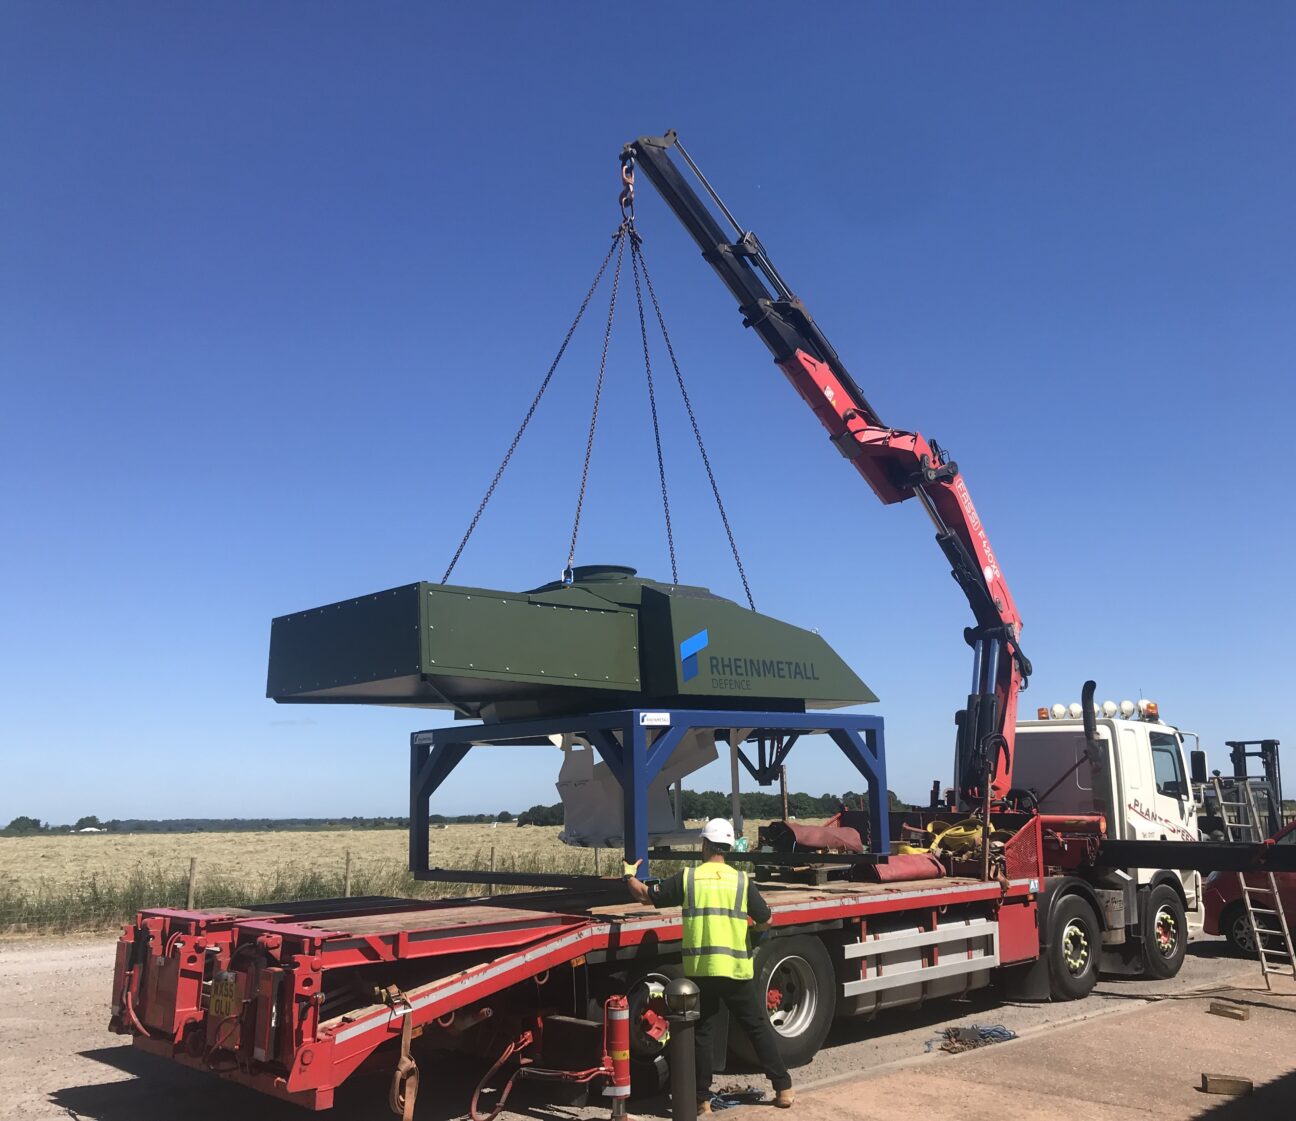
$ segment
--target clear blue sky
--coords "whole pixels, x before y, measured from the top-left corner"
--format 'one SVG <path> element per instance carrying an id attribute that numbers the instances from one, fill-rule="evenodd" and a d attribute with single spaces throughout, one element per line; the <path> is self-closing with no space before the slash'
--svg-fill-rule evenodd
<path id="1" fill-rule="evenodd" d="M 28 4 L 0 9 L 0 462 L 0 753 L 0 817 L 394 814 L 405 811 L 407 733 L 442 721 L 439 713 L 275 706 L 263 697 L 270 617 L 440 574 L 615 227 L 616 152 L 629 137 L 675 127 L 743 221 L 757 230 L 887 421 L 938 438 L 961 463 L 1027 624 L 1024 640 L 1038 671 L 1023 708 L 1074 698 L 1088 675 L 1106 698 L 1148 696 L 1209 741 L 1275 734 L 1292 746 L 1293 356 L 1296 351 L 1296 12 L 1289 5 L 475 4 Z M 916 507 L 882 508 L 827 443 L 673 219 L 645 184 L 639 223 L 762 610 L 823 632 L 878 693 L 889 730 L 892 788 L 914 799 L 950 770 L 953 712 L 968 689 L 967 610 Z M 519 590 L 555 577 L 563 563 L 600 331 L 594 322 L 581 335 L 456 575 L 462 582 Z M 578 562 L 624 562 L 668 575 L 635 325 L 620 318 Z M 666 398 L 682 579 L 741 595 L 677 401 Z M 489 812 L 552 800 L 557 758 L 538 750 L 470 759 L 445 787 L 442 809 Z M 834 751 L 794 753 L 792 785 L 815 793 L 859 784 Z"/>

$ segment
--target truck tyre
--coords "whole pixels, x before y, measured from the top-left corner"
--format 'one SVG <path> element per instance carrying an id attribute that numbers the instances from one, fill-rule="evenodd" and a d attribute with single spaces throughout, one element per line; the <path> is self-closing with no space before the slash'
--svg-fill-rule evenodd
<path id="1" fill-rule="evenodd" d="M 1101 933 L 1096 914 L 1087 901 L 1078 895 L 1067 895 L 1059 900 L 1053 909 L 1048 948 L 1048 958 L 1051 998 L 1058 1001 L 1081 999 L 1091 992 L 1097 981 L 1097 968 L 1101 942 Z"/>
<path id="2" fill-rule="evenodd" d="M 1185 955 L 1188 939 L 1186 915 L 1182 901 L 1173 887 L 1163 883 L 1153 888 L 1148 896 L 1142 920 L 1145 970 L 1149 976 L 1160 979 L 1171 978 L 1179 972 Z"/>
<path id="3" fill-rule="evenodd" d="M 828 951 L 819 939 L 808 935 L 770 939 L 757 947 L 754 957 L 754 979 L 759 999 L 765 1003 L 777 1036 L 781 1055 L 789 1068 L 808 1064 L 823 1044 L 835 1015 L 837 978 Z M 736 1022 L 731 1022 L 730 1049 L 733 1055 L 748 1063 L 756 1063 L 756 1055 L 749 1039 Z"/>

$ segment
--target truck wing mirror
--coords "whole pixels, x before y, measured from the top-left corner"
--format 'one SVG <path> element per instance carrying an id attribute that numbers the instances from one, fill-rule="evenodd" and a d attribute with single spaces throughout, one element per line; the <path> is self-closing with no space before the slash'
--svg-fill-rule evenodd
<path id="1" fill-rule="evenodd" d="M 1209 781 L 1206 755 L 1205 751 L 1198 749 L 1190 752 L 1190 763 L 1191 781 L 1195 784 L 1204 784 Z"/>

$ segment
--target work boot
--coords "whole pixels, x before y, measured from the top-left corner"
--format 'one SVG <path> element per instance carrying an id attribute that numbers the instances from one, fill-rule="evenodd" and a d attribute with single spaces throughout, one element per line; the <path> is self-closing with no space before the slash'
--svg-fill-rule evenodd
<path id="1" fill-rule="evenodd" d="M 795 1098 L 795 1091 L 790 1087 L 786 1089 L 778 1090 L 775 1095 L 774 1105 L 778 1108 L 790 1108 L 794 1104 Z"/>
<path id="2" fill-rule="evenodd" d="M 699 1098 L 697 1104 L 697 1114 L 709 1114 L 713 1113 L 710 1096 Z"/>

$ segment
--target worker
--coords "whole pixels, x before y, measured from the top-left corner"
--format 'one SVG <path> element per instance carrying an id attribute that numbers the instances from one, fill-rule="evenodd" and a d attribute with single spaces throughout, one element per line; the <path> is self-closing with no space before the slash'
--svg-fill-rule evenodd
<path id="1" fill-rule="evenodd" d="M 769 928 L 771 911 L 750 876 L 727 865 L 725 855 L 734 848 L 735 834 L 731 822 L 719 818 L 708 821 L 701 833 L 701 863 L 662 881 L 646 884 L 635 877 L 641 861 L 624 866 L 630 894 L 637 902 L 682 909 L 684 974 L 698 985 L 700 992 L 700 1017 L 695 1030 L 696 1080 L 699 1113 L 711 1113 L 711 1087 L 713 1076 L 713 1038 L 720 1007 L 725 1006 L 752 1042 L 759 1063 L 773 1086 L 776 1106 L 789 1109 L 794 1100 L 791 1079 L 779 1051 L 778 1040 L 765 1005 L 764 995 L 755 983 L 749 932 L 751 923 L 758 934 Z"/>

